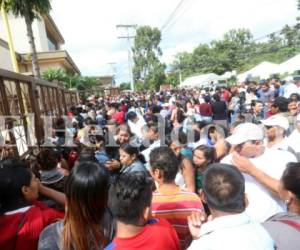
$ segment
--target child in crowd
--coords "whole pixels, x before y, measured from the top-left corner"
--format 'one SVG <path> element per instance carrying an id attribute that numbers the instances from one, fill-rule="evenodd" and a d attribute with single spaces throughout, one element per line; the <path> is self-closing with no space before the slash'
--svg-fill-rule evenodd
<path id="1" fill-rule="evenodd" d="M 43 186 L 29 169 L 27 169 L 24 163 L 13 158 L 9 158 L 0 162 L 0 245 L 0 249 L 11 250 L 30 250 L 37 249 L 38 241 L 41 231 L 48 225 L 64 217 L 63 213 L 51 208 L 49 208 L 41 202 L 36 201 L 40 193 L 58 202 L 62 205 L 64 204 L 64 195 L 56 191 Z"/>

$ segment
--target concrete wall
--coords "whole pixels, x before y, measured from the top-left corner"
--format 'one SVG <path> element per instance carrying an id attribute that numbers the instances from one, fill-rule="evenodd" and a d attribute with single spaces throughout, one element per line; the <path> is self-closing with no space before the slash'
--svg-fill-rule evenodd
<path id="1" fill-rule="evenodd" d="M 13 66 L 9 51 L 7 44 L 1 40 L 0 41 L 0 68 L 8 70 L 13 71 Z"/>
<path id="2" fill-rule="evenodd" d="M 12 33 L 14 44 L 15 50 L 20 53 L 26 53 L 30 52 L 30 48 L 28 40 L 26 27 L 25 20 L 22 18 L 16 18 L 12 15 L 8 15 L 10 27 Z M 33 33 L 34 35 L 37 52 L 48 51 L 49 51 L 46 33 L 44 21 L 42 19 L 40 20 L 35 20 L 32 25 Z M 0 36 L 3 40 L 7 41 L 7 38 L 6 31 L 4 28 L 4 24 L 1 16 L 0 18 Z"/>
<path id="3" fill-rule="evenodd" d="M 48 70 L 49 69 L 63 69 L 67 70 L 65 66 L 64 67 L 63 63 L 57 62 L 51 62 L 47 61 L 49 62 L 39 62 L 39 65 L 41 73 L 43 73 L 43 72 Z M 31 64 L 27 64 L 27 67 L 22 67 L 20 71 L 23 72 L 32 72 L 32 66 Z"/>

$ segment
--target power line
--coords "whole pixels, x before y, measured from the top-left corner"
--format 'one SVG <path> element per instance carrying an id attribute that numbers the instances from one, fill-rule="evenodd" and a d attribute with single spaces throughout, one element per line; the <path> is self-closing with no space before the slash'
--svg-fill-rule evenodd
<path id="1" fill-rule="evenodd" d="M 194 0 L 189 0 L 191 1 L 187 1 L 185 5 L 182 9 L 182 12 L 177 14 L 177 17 L 176 15 L 170 23 L 169 21 L 169 23 L 164 29 L 163 31 L 162 29 L 162 33 L 165 33 L 178 22 L 181 18 L 189 9 L 191 7 Z M 189 4 L 191 5 L 188 5 Z"/>
<path id="2" fill-rule="evenodd" d="M 170 15 L 166 20 L 162 26 L 161 26 L 160 30 L 162 31 L 169 23 L 173 18 L 178 10 L 179 10 L 182 5 L 185 1 L 186 0 L 181 0 Z"/>

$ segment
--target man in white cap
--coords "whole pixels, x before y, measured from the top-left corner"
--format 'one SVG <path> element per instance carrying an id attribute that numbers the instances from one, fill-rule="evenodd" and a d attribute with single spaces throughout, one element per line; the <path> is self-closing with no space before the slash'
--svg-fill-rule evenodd
<path id="1" fill-rule="evenodd" d="M 266 146 L 269 148 L 274 149 L 285 150 L 294 153 L 293 149 L 292 148 L 288 146 L 286 139 L 286 133 L 289 128 L 289 124 L 288 119 L 281 115 L 274 115 L 265 120 L 261 120 L 261 122 L 264 126 L 266 130 Z"/>
<path id="2" fill-rule="evenodd" d="M 298 114 L 296 120 L 295 124 L 295 128 L 294 130 L 287 139 L 287 143 L 289 147 L 291 147 L 294 151 L 296 155 L 298 161 L 300 162 L 300 114 Z"/>
<path id="3" fill-rule="evenodd" d="M 249 205 L 246 211 L 251 218 L 259 222 L 263 222 L 275 214 L 285 211 L 286 207 L 283 202 L 279 199 L 278 190 L 279 181 L 288 162 L 296 162 L 296 157 L 292 154 L 286 151 L 280 150 L 270 149 L 264 146 L 263 143 L 264 136 L 263 131 L 259 126 L 251 123 L 244 123 L 237 126 L 233 132 L 234 133 L 225 140 L 233 146 L 232 153 L 225 157 L 220 163 L 234 164 L 244 174 L 245 180 L 246 193 L 249 201 Z"/>

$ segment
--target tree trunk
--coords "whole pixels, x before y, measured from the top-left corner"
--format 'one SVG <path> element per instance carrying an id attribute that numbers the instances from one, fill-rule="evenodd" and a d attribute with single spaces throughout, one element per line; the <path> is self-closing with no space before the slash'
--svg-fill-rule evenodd
<path id="1" fill-rule="evenodd" d="M 24 17 L 25 17 L 25 19 L 27 31 L 28 40 L 30 45 L 32 64 L 32 69 L 34 77 L 41 78 L 40 73 L 40 69 L 38 63 L 36 48 L 33 34 L 32 27 L 32 22 L 30 19 L 29 14 L 29 10 L 27 15 L 27 12 Z"/>

